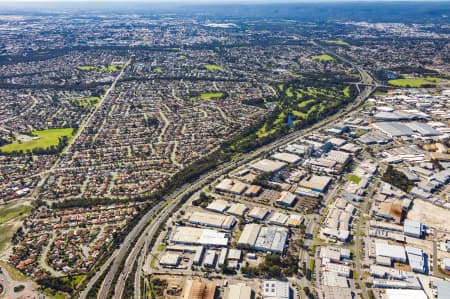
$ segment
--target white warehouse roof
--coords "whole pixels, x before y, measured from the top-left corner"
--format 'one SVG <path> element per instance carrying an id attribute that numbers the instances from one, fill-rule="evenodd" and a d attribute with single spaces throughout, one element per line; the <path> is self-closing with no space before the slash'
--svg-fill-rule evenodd
<path id="1" fill-rule="evenodd" d="M 251 287 L 247 286 L 243 283 L 238 283 L 240 284 L 230 285 L 228 289 L 228 293 L 225 297 L 225 298 L 230 299 L 250 299 L 252 291 Z"/>
<path id="2" fill-rule="evenodd" d="M 289 291 L 289 284 L 288 282 L 273 280 L 265 280 L 263 283 L 262 291 L 262 295 L 264 299 L 288 299 L 290 298 Z"/>
<path id="3" fill-rule="evenodd" d="M 277 153 L 271 156 L 271 157 L 277 160 L 288 163 L 298 163 L 301 159 L 298 155 L 289 153 Z"/>
<path id="4" fill-rule="evenodd" d="M 208 245 L 213 246 L 227 246 L 228 242 L 228 238 L 227 234 L 219 232 L 215 230 L 207 229 L 196 228 L 192 227 L 181 226 L 176 228 L 171 235 L 170 240 L 175 243 L 182 244 Z"/>
<path id="5" fill-rule="evenodd" d="M 417 290 L 397 289 L 386 289 L 386 298 L 389 299 L 429 299 L 423 290 Z"/>
<path id="6" fill-rule="evenodd" d="M 376 255 L 379 256 L 387 257 L 397 261 L 406 261 L 406 255 L 404 247 L 395 245 L 391 245 L 386 243 L 376 243 Z"/>
<path id="7" fill-rule="evenodd" d="M 251 167 L 257 170 L 259 170 L 265 172 L 274 172 L 280 170 L 285 166 L 286 166 L 286 163 L 267 159 L 264 159 L 252 164 Z"/>

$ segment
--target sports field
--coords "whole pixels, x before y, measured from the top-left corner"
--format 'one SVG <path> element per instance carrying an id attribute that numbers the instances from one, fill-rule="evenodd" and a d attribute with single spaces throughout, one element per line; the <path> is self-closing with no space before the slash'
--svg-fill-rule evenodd
<path id="1" fill-rule="evenodd" d="M 433 84 L 442 82 L 446 81 L 445 79 L 436 77 L 426 77 L 424 78 L 406 78 L 391 80 L 388 81 L 389 84 L 394 86 L 401 87 L 410 87 L 414 88 L 421 87 L 425 85 L 433 85 Z"/>
<path id="2" fill-rule="evenodd" d="M 207 64 L 206 63 L 205 68 L 209 71 L 220 71 L 224 69 L 223 67 L 219 65 Z"/>
<path id="3" fill-rule="evenodd" d="M 335 60 L 332 56 L 325 54 L 321 55 L 315 56 L 312 57 L 313 60 L 322 61 L 333 61 Z"/>
<path id="4" fill-rule="evenodd" d="M 350 44 L 342 40 L 324 40 L 325 43 L 338 45 L 343 46 L 350 46 Z"/>
<path id="5" fill-rule="evenodd" d="M 31 139 L 27 141 L 19 141 L 17 140 L 10 144 L 5 145 L 0 148 L 2 152 L 30 151 L 36 148 L 47 148 L 54 145 L 58 145 L 60 137 L 67 136 L 70 138 L 72 136 L 73 128 L 59 128 L 55 129 L 38 130 L 32 131 L 32 136 L 37 138 Z"/>
<path id="6" fill-rule="evenodd" d="M 213 100 L 222 98 L 224 95 L 224 93 L 222 92 L 204 92 L 206 93 L 201 93 L 200 95 L 189 98 L 192 100 Z"/>
<path id="7" fill-rule="evenodd" d="M 81 71 L 92 71 L 97 70 L 97 67 L 95 66 L 84 65 L 80 66 L 77 68 Z"/>
<path id="8" fill-rule="evenodd" d="M 99 67 L 94 65 L 86 65 L 78 66 L 78 70 L 83 71 L 93 71 L 108 72 L 112 72 L 121 70 L 123 66 L 119 64 L 114 64 L 107 66 L 103 66 Z"/>
<path id="9" fill-rule="evenodd" d="M 104 72 L 112 72 L 121 70 L 123 66 L 122 65 L 112 64 L 114 65 L 104 66 L 100 68 L 99 67 L 99 71 Z"/>

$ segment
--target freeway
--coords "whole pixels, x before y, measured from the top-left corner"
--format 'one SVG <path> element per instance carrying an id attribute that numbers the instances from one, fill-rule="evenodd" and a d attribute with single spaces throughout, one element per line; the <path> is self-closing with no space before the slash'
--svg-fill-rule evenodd
<path id="1" fill-rule="evenodd" d="M 102 275 L 109 267 L 115 258 L 117 254 L 117 250 L 115 250 L 102 266 L 100 268 L 96 273 L 89 281 L 88 283 L 81 293 L 79 294 L 79 298 L 84 299 L 88 298 L 87 297 L 89 292 L 97 281 Z"/>
<path id="2" fill-rule="evenodd" d="M 315 131 L 323 127 L 340 121 L 342 117 L 355 110 L 373 93 L 377 86 L 371 84 L 374 82 L 371 76 L 363 69 L 355 65 L 349 61 L 334 54 L 338 58 L 339 58 L 355 67 L 361 75 L 361 80 L 365 83 L 363 91 L 358 95 L 352 103 L 334 115 L 317 123 L 309 128 L 293 132 L 277 140 L 254 151 L 243 155 L 236 159 L 226 163 L 209 173 L 202 176 L 194 183 L 185 185 L 166 197 L 159 203 L 142 217 L 138 223 L 128 235 L 123 243 L 118 250 L 113 258 L 112 264 L 104 279 L 98 295 L 99 299 L 106 299 L 113 285 L 115 286 L 113 298 L 121 299 L 127 278 L 131 273 L 134 264 L 147 240 L 151 240 L 158 231 L 160 226 L 164 223 L 166 218 L 180 202 L 184 195 L 200 189 L 213 180 L 230 171 L 247 163 L 265 153 L 293 141 L 301 136 Z M 134 287 L 139 289 L 135 294 L 136 298 L 140 298 L 140 279 L 134 278 Z M 125 259 L 122 269 L 117 282 L 114 282 L 114 277 L 122 264 Z M 139 276 L 142 268 L 142 263 L 143 259 L 140 259 L 136 275 Z M 98 272 L 97 280 L 107 269 L 103 268 Z M 85 288 L 86 295 L 89 291 L 89 286 Z"/>
<path id="3" fill-rule="evenodd" d="M 119 248 L 116 255 L 102 284 L 99 293 L 98 298 L 107 298 L 108 293 L 114 278 L 115 274 L 119 269 L 121 265 L 123 259 L 132 246 L 133 242 L 136 238 L 142 231 L 146 227 L 148 222 L 155 216 L 164 203 L 163 200 L 155 205 L 152 209 L 145 214 L 138 223 L 131 231 L 127 236 Z M 128 269 L 131 267 L 131 263 L 129 262 L 131 255 L 129 255 L 124 267 L 124 269 Z M 121 275 L 117 284 L 126 280 L 126 276 Z M 89 290 L 85 289 L 89 292 Z"/>

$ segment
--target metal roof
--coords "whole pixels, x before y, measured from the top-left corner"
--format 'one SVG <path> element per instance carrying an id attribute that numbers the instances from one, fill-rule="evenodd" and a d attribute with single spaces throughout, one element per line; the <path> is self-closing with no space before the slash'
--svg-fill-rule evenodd
<path id="1" fill-rule="evenodd" d="M 437 136 L 442 135 L 442 133 L 436 130 L 427 124 L 423 123 L 415 122 L 410 122 L 412 123 L 407 123 L 407 126 L 413 130 L 419 133 L 423 136 Z"/>
<path id="2" fill-rule="evenodd" d="M 406 257 L 405 250 L 402 246 L 392 245 L 385 243 L 376 243 L 376 255 L 379 256 L 383 256 L 391 258 L 397 260 L 406 260 Z"/>
<path id="3" fill-rule="evenodd" d="M 450 294 L 450 282 L 445 281 L 441 280 L 432 280 L 432 284 L 437 288 L 437 298 L 440 299 L 448 299 L 448 294 Z"/>
<path id="4" fill-rule="evenodd" d="M 407 219 L 404 223 L 404 233 L 406 234 L 420 236 L 422 233 L 423 227 L 421 223 L 420 222 Z"/>
<path id="5" fill-rule="evenodd" d="M 405 136 L 410 136 L 415 134 L 413 130 L 405 124 L 396 122 L 377 122 L 379 123 L 374 123 L 373 126 L 382 131 L 394 137 Z"/>
<path id="6" fill-rule="evenodd" d="M 263 283 L 262 292 L 263 298 L 271 298 L 288 299 L 290 298 L 289 291 L 289 282 L 280 281 L 274 280 L 265 280 Z"/>
<path id="7" fill-rule="evenodd" d="M 252 289 L 248 286 L 242 283 L 241 283 L 234 285 L 230 285 L 229 288 L 228 296 L 225 298 L 230 299 L 250 299 L 251 297 Z"/>

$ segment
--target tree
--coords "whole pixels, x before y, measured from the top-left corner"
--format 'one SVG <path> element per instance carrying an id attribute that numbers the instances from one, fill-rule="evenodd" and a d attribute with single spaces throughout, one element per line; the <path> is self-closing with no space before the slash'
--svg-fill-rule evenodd
<path id="1" fill-rule="evenodd" d="M 403 172 L 397 170 L 391 165 L 389 165 L 386 170 L 382 177 L 382 180 L 406 192 L 407 192 L 415 185 L 414 182 L 410 181 Z"/>

